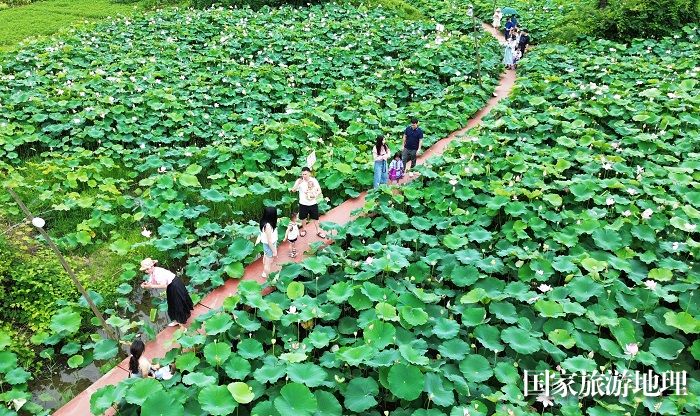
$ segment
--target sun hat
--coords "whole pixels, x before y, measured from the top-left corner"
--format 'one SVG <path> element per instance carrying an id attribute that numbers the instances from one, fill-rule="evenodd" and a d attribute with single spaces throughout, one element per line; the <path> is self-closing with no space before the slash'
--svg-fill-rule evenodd
<path id="1" fill-rule="evenodd" d="M 142 260 L 140 266 L 140 271 L 144 271 L 154 266 L 159 262 L 150 258 L 145 258 L 147 259 Z"/>

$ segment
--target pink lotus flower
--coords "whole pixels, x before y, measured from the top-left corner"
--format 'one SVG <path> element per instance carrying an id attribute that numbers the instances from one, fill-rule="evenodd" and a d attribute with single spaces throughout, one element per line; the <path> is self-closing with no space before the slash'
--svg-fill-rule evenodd
<path id="1" fill-rule="evenodd" d="M 638 345 L 637 343 L 629 343 L 631 344 L 627 344 L 625 347 L 626 354 L 632 356 L 630 357 L 634 357 L 637 354 L 639 350 Z"/>
<path id="2" fill-rule="evenodd" d="M 373 263 L 373 257 L 369 256 L 371 257 L 369 257 L 365 260 L 365 264 L 370 265 Z"/>

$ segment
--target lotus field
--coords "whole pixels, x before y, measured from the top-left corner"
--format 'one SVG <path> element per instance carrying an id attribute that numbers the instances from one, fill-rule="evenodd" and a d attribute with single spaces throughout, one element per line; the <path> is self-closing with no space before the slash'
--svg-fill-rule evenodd
<path id="1" fill-rule="evenodd" d="M 244 279 L 222 308 L 199 315 L 186 330 L 175 332 L 176 345 L 159 363 L 176 368 L 171 380 L 130 379 L 98 389 L 90 398 L 91 411 L 98 415 L 117 405 L 120 414 L 173 415 L 342 416 L 687 415 L 700 414 L 700 263 L 700 120 L 698 27 L 688 27 L 671 38 L 620 43 L 593 39 L 574 46 L 540 44 L 519 64 L 515 89 L 486 118 L 484 124 L 457 139 L 444 154 L 418 167 L 420 178 L 404 185 L 370 192 L 360 214 L 346 225 L 328 225 L 334 243 L 272 274 L 266 284 Z M 371 145 L 377 134 L 389 134 L 392 151 L 400 150 L 400 132 L 412 115 L 419 117 L 429 145 L 462 126 L 490 97 L 502 68 L 498 43 L 480 31 L 481 86 L 478 82 L 471 25 L 461 4 L 424 0 L 413 5 L 437 21 L 405 21 L 388 9 L 329 4 L 297 9 L 165 10 L 139 18 L 115 20 L 38 43 L 5 57 L 0 73 L 2 166 L 8 181 L 47 221 L 47 228 L 67 252 L 88 254 L 105 246 L 124 263 L 117 284 L 120 309 L 135 309 L 129 296 L 138 276 L 136 253 L 152 249 L 181 270 L 196 299 L 230 278 L 241 278 L 245 266 L 260 254 L 250 239 L 259 232 L 254 220 L 264 202 L 291 212 L 296 197 L 287 190 L 312 149 L 317 155 L 316 176 L 335 206 L 371 186 Z M 686 372 L 685 394 L 616 394 L 582 395 L 579 381 L 570 386 L 572 394 L 526 394 L 525 371 L 564 374 Z M 60 351 L 72 368 L 95 360 L 115 360 L 119 350 L 116 342 L 85 333 L 87 310 L 76 303 L 68 302 L 33 339 L 40 349 Z M 0 351 L 1 401 L 31 397 L 26 384 L 31 376 L 12 351 Z M 149 324 L 123 318 L 116 307 L 105 312 L 128 341 L 141 332 L 152 336 Z M 20 218 L 16 205 L 1 195 L 0 217 Z M 50 230 L 51 219 L 79 218 L 62 229 Z M 22 411 L 46 414 L 35 402 Z M 0 336 L 2 349 L 10 345 L 9 337 Z"/>

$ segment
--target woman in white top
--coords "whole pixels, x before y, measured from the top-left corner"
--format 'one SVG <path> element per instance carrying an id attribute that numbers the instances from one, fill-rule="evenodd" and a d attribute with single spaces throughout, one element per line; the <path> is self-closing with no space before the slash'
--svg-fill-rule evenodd
<path id="1" fill-rule="evenodd" d="M 150 360 L 143 355 L 145 348 L 145 344 L 140 340 L 138 339 L 133 341 L 130 347 L 130 357 L 129 362 L 130 378 L 147 378 L 152 376 L 158 379 L 169 380 L 172 376 L 172 374 L 169 367 L 161 367 L 155 364 L 151 364 Z"/>
<path id="2" fill-rule="evenodd" d="M 501 9 L 497 8 L 494 13 L 493 16 L 492 22 L 492 26 L 497 29 L 500 27 L 502 16 Z"/>
<path id="3" fill-rule="evenodd" d="M 262 277 L 265 278 L 268 276 L 273 260 L 273 258 L 277 256 L 277 250 L 278 234 L 276 226 L 277 226 L 277 209 L 274 207 L 265 207 L 260 221 L 260 233 L 256 245 L 259 241 L 263 246 L 263 270 Z"/>
<path id="4" fill-rule="evenodd" d="M 375 190 L 382 184 L 386 184 L 388 180 L 388 171 L 387 160 L 390 155 L 390 151 L 386 143 L 386 140 L 384 136 L 379 136 L 376 141 L 373 147 L 374 171 L 374 177 L 373 186 Z"/>
<path id="5" fill-rule="evenodd" d="M 140 270 L 146 272 L 149 276 L 149 280 L 141 284 L 141 287 L 151 289 L 165 289 L 168 307 L 168 312 L 169 318 L 173 321 L 167 326 L 184 325 L 189 318 L 193 309 L 193 303 L 182 280 L 173 273 L 166 269 L 160 267 L 156 267 L 157 261 L 150 258 L 145 258 L 141 263 Z"/>

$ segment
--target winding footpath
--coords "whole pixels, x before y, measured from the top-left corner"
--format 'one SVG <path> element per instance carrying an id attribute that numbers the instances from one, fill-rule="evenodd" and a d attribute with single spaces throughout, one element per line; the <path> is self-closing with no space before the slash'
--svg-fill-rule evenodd
<path id="1" fill-rule="evenodd" d="M 501 75 L 499 84 L 495 89 L 493 97 L 467 122 L 466 126 L 435 143 L 418 157 L 418 164 L 423 164 L 429 158 L 442 155 L 452 141 L 461 137 L 470 129 L 480 125 L 484 116 L 490 112 L 500 101 L 508 96 L 515 84 L 515 71 L 507 70 Z M 90 396 L 105 385 L 114 385 L 127 378 L 129 373 L 127 358 L 53 414 L 57 416 L 90 415 Z M 227 280 L 224 285 L 211 292 L 196 305 L 187 326 L 198 316 L 221 307 L 226 298 L 235 294 L 240 280 L 255 280 L 263 283 L 262 275 L 262 257 L 247 266 L 243 277 L 238 280 Z M 363 192 L 356 198 L 348 200 L 321 216 L 320 221 L 344 225 L 353 219 L 352 212 L 364 206 L 367 192 Z M 176 332 L 176 327 L 167 327 L 157 335 L 156 339 L 146 344 L 145 356 L 151 360 L 164 357 L 167 352 L 175 346 L 172 335 Z M 283 263 L 303 261 L 303 253 L 315 242 L 329 242 L 321 239 L 312 232 L 308 232 L 306 236 L 297 241 L 298 254 L 296 258 L 284 261 Z M 504 39 L 501 33 L 489 25 L 483 23 L 482 28 L 503 43 Z M 280 258 L 285 258 L 289 250 L 287 241 L 279 244 L 278 251 Z M 116 411 L 107 411 L 105 415 L 115 415 Z M 274 265 L 278 271 L 282 263 Z M 406 178 L 402 183 L 409 182 L 411 178 Z"/>

